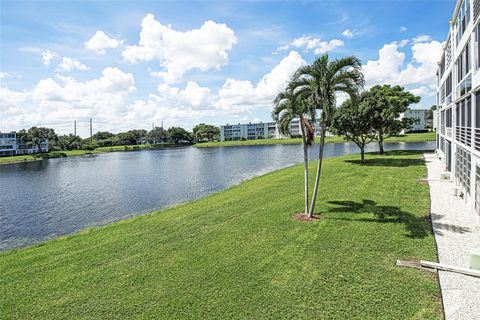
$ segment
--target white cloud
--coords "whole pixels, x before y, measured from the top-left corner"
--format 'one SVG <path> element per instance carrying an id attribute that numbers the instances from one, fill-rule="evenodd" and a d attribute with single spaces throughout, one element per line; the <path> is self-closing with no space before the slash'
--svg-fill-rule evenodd
<path id="1" fill-rule="evenodd" d="M 435 96 L 436 92 L 436 87 L 433 83 L 433 85 L 426 86 L 422 86 L 408 90 L 413 94 L 419 96 L 426 97 L 430 97 Z"/>
<path id="2" fill-rule="evenodd" d="M 400 32 L 406 32 L 407 30 L 408 29 L 404 26 L 401 26 L 400 28 Z"/>
<path id="3" fill-rule="evenodd" d="M 395 42 L 384 45 L 379 51 L 379 56 L 377 60 L 369 60 L 363 67 L 366 82 L 368 87 L 379 84 L 383 84 L 400 85 L 405 87 L 411 92 L 422 97 L 432 97 L 435 93 L 437 63 L 440 59 L 442 51 L 442 44 L 437 41 L 428 41 L 429 36 L 422 36 L 423 42 L 413 41 L 413 42 Z M 406 55 L 405 51 L 411 49 L 411 61 L 406 62 Z M 408 43 L 412 44 L 407 47 Z"/>
<path id="4" fill-rule="evenodd" d="M 122 41 L 109 37 L 104 31 L 98 30 L 89 40 L 84 43 L 86 49 L 95 51 L 98 55 L 105 55 L 107 49 L 120 47 L 122 45 Z"/>
<path id="5" fill-rule="evenodd" d="M 117 68 L 107 67 L 102 72 L 102 76 L 98 78 L 84 82 L 79 82 L 71 77 L 58 77 L 61 83 L 51 78 L 40 80 L 34 88 L 32 92 L 32 101 L 40 107 L 48 107 L 48 109 L 58 109 L 65 112 L 65 116 L 71 117 L 70 112 L 78 111 L 78 109 L 86 109 L 91 113 L 101 112 L 107 114 L 114 111 L 118 111 L 128 94 L 136 89 L 133 75 L 129 73 L 125 73 Z"/>
<path id="6" fill-rule="evenodd" d="M 27 128 L 36 125 L 54 126 L 58 132 L 65 132 L 70 129 L 71 123 L 74 119 L 79 120 L 95 117 L 109 121 L 110 131 L 116 122 L 125 122 L 124 117 L 126 113 L 125 104 L 130 93 L 136 89 L 133 74 L 125 73 L 117 68 L 108 67 L 103 70 L 100 77 L 83 82 L 78 81 L 71 77 L 58 76 L 57 79 L 48 78 L 40 80 L 30 92 L 17 92 L 4 88 L 0 88 L 0 103 L 8 108 L 0 108 L 0 116 L 4 125 L 8 124 L 12 129 Z"/>
<path id="7" fill-rule="evenodd" d="M 257 107 L 270 108 L 275 97 L 280 91 L 284 89 L 288 81 L 296 70 L 301 66 L 307 64 L 298 52 L 292 50 L 288 55 L 281 60 L 269 73 L 265 74 L 255 87 L 249 80 L 240 80 L 228 79 L 219 91 L 218 98 L 215 104 L 219 108 L 236 112 L 238 111 L 242 112 L 249 110 L 253 107 Z"/>
<path id="8" fill-rule="evenodd" d="M 227 115 L 234 117 L 245 115 L 249 117 L 253 108 L 262 108 L 269 109 L 276 94 L 285 87 L 287 81 L 298 67 L 306 63 L 297 52 L 293 51 L 284 58 L 254 86 L 251 81 L 245 80 L 227 79 L 223 85 L 215 95 L 209 88 L 201 86 L 193 81 L 189 81 L 184 88 L 175 87 L 165 83 L 158 85 L 157 92 L 149 95 L 147 100 L 137 100 L 128 107 L 128 112 L 126 119 L 139 122 L 167 120 L 171 123 L 184 123 L 200 117 L 210 117 Z"/>
<path id="9" fill-rule="evenodd" d="M 329 41 L 323 41 L 319 38 L 313 38 L 312 36 L 302 35 L 302 36 L 293 40 L 289 45 L 285 45 L 278 48 L 277 51 L 285 51 L 291 48 L 302 49 L 307 52 L 308 51 L 313 50 L 317 55 L 326 53 L 344 45 L 344 41 L 337 39 L 333 39 Z"/>
<path id="10" fill-rule="evenodd" d="M 28 98 L 28 93 L 23 92 L 13 91 L 9 89 L 4 87 L 0 87 L 0 104 L 3 108 L 0 108 L 0 118 L 4 119 L 10 116 L 14 115 L 18 115 L 21 111 L 20 105 L 22 105 Z"/>
<path id="11" fill-rule="evenodd" d="M 141 61 L 145 61 L 158 60 L 163 69 L 162 71 L 152 73 L 152 75 L 158 76 L 169 82 L 175 82 L 180 80 L 186 71 L 193 69 L 198 69 L 202 71 L 207 71 L 213 69 L 220 69 L 220 67 L 228 63 L 228 53 L 237 41 L 234 31 L 225 24 L 219 24 L 210 20 L 205 22 L 200 28 L 191 30 L 184 32 L 174 30 L 170 25 L 163 25 L 151 14 L 147 14 L 142 21 L 142 28 L 138 45 L 126 46 L 122 53 L 124 60 L 133 63 Z"/>
<path id="12" fill-rule="evenodd" d="M 0 79 L 10 77 L 12 76 L 12 74 L 7 72 L 0 72 Z"/>
<path id="13" fill-rule="evenodd" d="M 59 57 L 57 53 L 49 50 L 45 50 L 41 52 L 42 57 L 42 61 L 45 66 L 49 66 L 50 65 L 52 60 Z"/>
<path id="14" fill-rule="evenodd" d="M 194 81 L 189 81 L 183 86 L 176 86 L 166 83 L 160 83 L 155 91 L 143 99 L 131 100 L 131 95 L 136 89 L 133 75 L 111 67 L 105 68 L 99 77 L 86 81 L 79 81 L 70 76 L 59 75 L 41 80 L 29 92 L 18 92 L 0 87 L 0 105 L 8 107 L 0 109 L 1 125 L 7 123 L 11 129 L 27 128 L 35 125 L 50 126 L 60 133 L 70 133 L 72 120 L 84 121 L 90 117 L 94 118 L 94 130 L 106 130 L 116 132 L 140 127 L 147 128 L 154 122 L 165 121 L 165 126 L 178 125 L 187 127 L 199 118 L 228 116 L 237 119 L 248 117 L 250 121 L 258 116 L 253 113 L 254 109 L 269 110 L 276 94 L 285 87 L 287 81 L 298 67 L 306 63 L 298 52 L 292 50 L 255 84 L 247 80 L 227 79 L 221 88 L 214 92 Z M 83 136 L 89 135 L 86 130 L 79 133 Z"/>
<path id="15" fill-rule="evenodd" d="M 67 57 L 63 57 L 61 62 L 56 69 L 56 71 L 63 72 L 69 72 L 74 70 L 78 70 L 82 71 L 89 70 L 90 68 L 84 64 L 83 64 L 77 60 Z"/>
<path id="16" fill-rule="evenodd" d="M 354 36 L 353 32 L 349 29 L 347 29 L 342 32 L 342 36 L 346 37 L 347 38 L 352 38 Z"/>
<path id="17" fill-rule="evenodd" d="M 137 100 L 129 106 L 126 116 L 127 120 L 138 122 L 155 121 L 159 121 L 168 120 L 170 125 L 177 124 L 204 116 L 219 115 L 211 103 L 212 98 L 209 88 L 199 86 L 195 81 L 189 81 L 183 89 L 176 87 L 169 86 L 168 84 L 160 84 L 158 87 L 158 92 L 154 94 L 150 94 L 146 101 L 141 100 Z"/>
<path id="18" fill-rule="evenodd" d="M 344 43 L 342 40 L 334 39 L 327 42 L 321 42 L 318 48 L 315 49 L 314 53 L 317 54 L 323 54 L 333 50 L 344 45 Z"/>
<path id="19" fill-rule="evenodd" d="M 306 62 L 297 51 L 291 51 L 288 55 L 281 60 L 268 74 L 264 75 L 257 85 L 256 90 L 257 95 L 265 101 L 266 100 L 271 103 L 277 94 L 284 89 L 287 83 L 290 79 L 295 71 L 301 66 L 306 64 Z"/>
<path id="20" fill-rule="evenodd" d="M 427 42 L 432 41 L 432 38 L 428 35 L 420 35 L 416 37 L 412 40 L 416 43 L 419 42 Z"/>
<path id="21" fill-rule="evenodd" d="M 397 78 L 400 71 L 400 67 L 403 65 L 405 57 L 405 53 L 398 51 L 398 44 L 391 43 L 383 46 L 379 51 L 379 58 L 376 60 L 370 60 L 363 66 L 363 70 L 367 84 L 369 85 L 373 85 L 381 83 L 387 83 L 392 81 L 396 76 Z"/>

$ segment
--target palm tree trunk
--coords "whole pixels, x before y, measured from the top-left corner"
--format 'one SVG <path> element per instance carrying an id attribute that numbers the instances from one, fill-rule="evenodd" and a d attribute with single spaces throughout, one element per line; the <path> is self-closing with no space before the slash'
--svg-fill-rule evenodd
<path id="1" fill-rule="evenodd" d="M 305 196 L 304 194 L 305 200 L 305 215 L 309 216 L 308 215 L 309 210 L 308 209 L 308 153 L 307 146 L 305 129 L 303 125 L 302 119 L 300 119 L 300 124 L 302 136 L 303 145 L 304 159 L 304 188 Z"/>
<path id="2" fill-rule="evenodd" d="M 310 208 L 308 216 L 310 219 L 313 215 L 313 214 L 315 207 L 316 198 L 318 191 L 318 189 L 320 178 L 321 173 L 323 156 L 325 139 L 326 129 L 326 120 L 322 114 L 322 120 L 320 136 L 319 151 L 319 157 L 317 167 L 315 183 L 311 201 Z"/>

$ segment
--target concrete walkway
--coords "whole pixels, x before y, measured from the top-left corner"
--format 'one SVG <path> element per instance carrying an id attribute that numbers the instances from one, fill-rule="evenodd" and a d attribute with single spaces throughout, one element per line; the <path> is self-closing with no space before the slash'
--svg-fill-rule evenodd
<path id="1" fill-rule="evenodd" d="M 469 253 L 472 248 L 480 248 L 480 225 L 478 216 L 470 212 L 464 200 L 453 195 L 453 181 L 440 181 L 440 173 L 444 170 L 444 166 L 434 153 L 425 153 L 425 160 L 427 165 L 431 199 L 431 211 L 433 227 L 438 249 L 439 262 L 450 265 L 469 268 Z M 446 320 L 457 319 L 480 319 L 480 278 L 443 271 L 439 271 L 439 277 Z"/>

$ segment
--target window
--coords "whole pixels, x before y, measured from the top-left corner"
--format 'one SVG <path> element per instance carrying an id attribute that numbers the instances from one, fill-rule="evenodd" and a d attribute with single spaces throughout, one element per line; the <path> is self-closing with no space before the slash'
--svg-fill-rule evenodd
<path id="1" fill-rule="evenodd" d="M 476 170 L 476 178 L 475 203 L 475 207 L 477 214 L 479 214 L 480 216 L 480 169 L 477 165 Z"/>
<path id="2" fill-rule="evenodd" d="M 452 126 L 452 108 L 450 108 L 446 110 L 446 117 L 445 124 L 447 128 L 451 128 Z"/>
<path id="3" fill-rule="evenodd" d="M 451 103 L 452 101 L 452 95 L 451 97 L 452 89 L 452 74 L 450 73 L 447 78 L 445 84 L 445 93 L 447 105 Z"/>
<path id="4" fill-rule="evenodd" d="M 467 27 L 470 21 L 470 0 L 463 0 L 455 22 L 456 36 L 456 45 L 458 46 Z"/>
<path id="5" fill-rule="evenodd" d="M 455 176 L 459 184 L 465 189 L 467 194 L 470 194 L 470 176 L 471 158 L 471 154 L 462 148 L 457 146 L 456 151 L 457 156 L 456 159 L 456 171 Z"/>
<path id="6" fill-rule="evenodd" d="M 475 128 L 474 132 L 475 140 L 475 149 L 479 151 L 480 151 L 480 91 L 479 91 L 475 93 Z"/>
<path id="7" fill-rule="evenodd" d="M 460 82 L 469 72 L 471 68 L 471 64 L 469 56 L 470 46 L 470 41 L 468 41 L 466 45 L 462 51 L 456 62 L 457 70 L 457 81 Z"/>
<path id="8" fill-rule="evenodd" d="M 480 24 L 478 24 L 475 28 L 475 43 L 474 50 L 475 68 L 476 70 L 480 68 L 480 61 L 479 57 L 480 49 Z"/>
<path id="9" fill-rule="evenodd" d="M 470 96 L 468 96 L 456 103 L 456 118 L 455 139 L 459 142 L 471 147 L 472 130 L 471 125 L 471 114 L 472 104 Z"/>
<path id="10" fill-rule="evenodd" d="M 474 0 L 474 10 L 473 8 L 474 14 L 474 20 L 475 22 L 480 14 L 480 0 Z"/>
<path id="11" fill-rule="evenodd" d="M 447 69 L 450 65 L 452 61 L 452 48 L 451 44 L 450 37 L 449 38 L 447 41 L 447 46 L 445 52 L 445 61 L 446 67 Z"/>

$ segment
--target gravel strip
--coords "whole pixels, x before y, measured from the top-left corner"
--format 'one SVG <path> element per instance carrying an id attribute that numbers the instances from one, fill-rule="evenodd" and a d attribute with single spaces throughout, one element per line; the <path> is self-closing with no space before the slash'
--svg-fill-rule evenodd
<path id="1" fill-rule="evenodd" d="M 439 181 L 440 173 L 444 170 L 444 166 L 434 153 L 425 153 L 425 159 L 428 170 L 428 181 L 430 188 L 432 225 L 437 243 L 439 262 L 450 265 L 469 268 L 469 258 L 470 250 L 474 248 L 480 248 L 480 227 L 479 218 L 476 214 L 472 213 L 464 200 L 453 195 L 453 182 Z M 443 271 L 439 271 L 439 277 L 446 319 L 480 319 L 480 278 Z"/>

